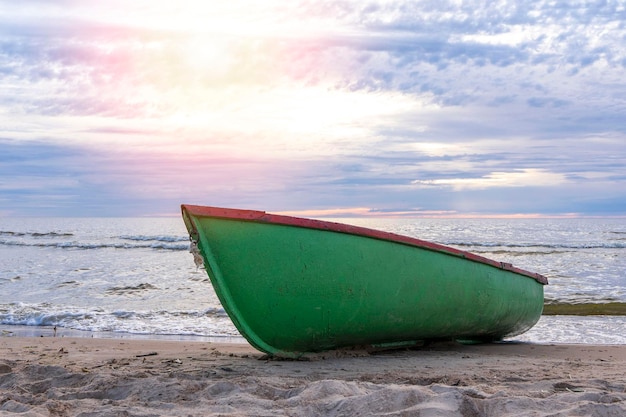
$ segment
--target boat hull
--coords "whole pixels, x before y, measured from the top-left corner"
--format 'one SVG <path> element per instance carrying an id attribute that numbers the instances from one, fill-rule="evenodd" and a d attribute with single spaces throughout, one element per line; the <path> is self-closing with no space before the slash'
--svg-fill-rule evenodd
<path id="1" fill-rule="evenodd" d="M 518 272 L 468 258 L 464 253 L 435 249 L 384 238 L 333 230 L 332 223 L 316 222 L 316 228 L 246 218 L 212 215 L 190 206 L 183 206 L 183 215 L 192 240 L 196 243 L 218 298 L 239 331 L 254 347 L 269 354 L 294 357 L 306 353 L 351 346 L 399 343 L 435 339 L 497 340 L 525 332 L 537 322 L 543 309 L 543 282 Z"/>

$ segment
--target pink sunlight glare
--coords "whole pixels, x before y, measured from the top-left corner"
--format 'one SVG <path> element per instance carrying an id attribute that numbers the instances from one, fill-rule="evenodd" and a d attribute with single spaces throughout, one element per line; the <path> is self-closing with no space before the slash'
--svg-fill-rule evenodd
<path id="1" fill-rule="evenodd" d="M 399 114 L 420 108 L 436 107 L 422 99 L 392 92 L 369 93 L 335 88 L 348 63 L 336 61 L 323 53 L 327 36 L 345 32 L 335 21 L 320 14 L 312 16 L 299 9 L 290 10 L 284 3 L 216 2 L 179 2 L 133 2 L 131 6 L 109 7 L 94 11 L 92 4 L 80 14 L 80 7 L 74 11 L 77 19 L 85 19 L 88 14 L 101 23 L 87 28 L 78 24 L 73 46 L 78 52 L 76 67 L 71 69 L 82 73 L 85 81 L 82 90 L 103 108 L 97 116 L 57 120 L 59 125 L 77 127 L 91 139 L 109 146 L 125 146 L 131 133 L 136 149 L 149 144 L 153 152 L 198 154 L 209 148 L 214 155 L 234 153 L 237 157 L 306 158 L 312 149 L 317 153 L 331 155 L 370 146 L 369 128 Z M 312 73 L 325 72 L 325 79 L 314 79 Z"/>
<path id="2" fill-rule="evenodd" d="M 344 153 L 369 152 L 378 145 L 369 132 L 372 127 L 419 108 L 426 112 L 437 107 L 421 99 L 393 92 L 370 93 L 333 88 L 347 63 L 333 61 L 323 53 L 326 37 L 346 31 L 322 15 L 312 16 L 298 10 L 290 10 L 281 2 L 260 4 L 245 2 L 196 2 L 171 2 L 133 2 L 131 6 L 107 7 L 94 11 L 92 6 L 75 9 L 76 19 L 95 19 L 98 24 L 77 24 L 74 41 L 77 52 L 75 71 L 81 71 L 85 78 L 84 92 L 104 109 L 96 116 L 76 117 L 72 114 L 54 118 L 60 132 L 81 147 L 89 137 L 89 147 L 111 163 L 102 163 L 108 179 L 119 177 L 121 191 L 131 194 L 175 196 L 189 177 L 210 181 L 212 192 L 224 194 L 230 191 L 251 192 L 255 190 L 280 191 L 287 181 L 303 173 L 298 161 L 309 159 L 311 154 L 337 157 Z M 319 69 L 328 75 L 322 80 L 307 80 Z M 67 125 L 81 132 L 80 136 L 68 135 Z M 128 175 L 138 180 L 125 184 L 121 178 Z M 347 210 L 358 215 L 361 209 Z"/>

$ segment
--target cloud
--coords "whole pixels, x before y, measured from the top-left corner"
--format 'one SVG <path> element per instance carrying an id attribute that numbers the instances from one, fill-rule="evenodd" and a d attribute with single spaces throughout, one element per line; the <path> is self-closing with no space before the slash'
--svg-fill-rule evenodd
<path id="1" fill-rule="evenodd" d="M 497 7 L 483 7 L 473 1 L 460 6 L 449 2 L 330 3 L 320 9 L 298 1 L 290 7 L 267 6 L 277 15 L 272 17 L 252 8 L 261 21 L 256 23 L 261 32 L 231 34 L 223 23 L 216 30 L 205 32 L 194 26 L 187 32 L 176 26 L 165 29 L 124 19 L 119 23 L 98 19 L 79 8 L 64 17 L 59 6 L 45 8 L 55 13 L 53 18 L 43 21 L 20 14 L 19 25 L 9 20 L 5 32 L 10 35 L 0 49 L 6 60 L 12 62 L 3 70 L 13 77 L 13 86 L 19 87 L 21 79 L 31 90 L 39 82 L 40 94 L 34 97 L 19 94 L 12 101 L 29 112 L 50 115 L 65 113 L 127 117 L 159 116 L 184 102 L 194 105 L 202 100 L 193 93 L 211 96 L 225 86 L 261 87 L 293 82 L 348 90 L 397 91 L 414 95 L 427 95 L 438 104 L 446 106 L 503 104 L 502 96 L 509 102 L 531 107 L 562 106 L 577 102 L 580 114 L 595 110 L 577 100 L 593 83 L 619 82 L 626 52 L 620 41 L 619 16 L 624 13 L 615 4 L 576 6 L 538 2 L 531 5 L 520 5 L 515 2 L 500 2 Z M 319 23 L 286 35 L 270 27 L 286 27 L 290 12 Z M 156 7 L 138 5 L 133 8 L 149 17 L 155 14 Z M 533 83 L 541 90 L 539 95 L 526 87 Z M 563 79 L 569 79 L 566 92 L 560 87 Z M 240 13 L 240 20 L 246 21 L 245 11 Z"/>
<path id="2" fill-rule="evenodd" d="M 626 57 L 624 7 L 618 2 L 577 3 L 500 1 L 496 3 L 439 1 L 233 2 L 110 1 L 105 5 L 66 1 L 0 1 L 0 130 L 4 169 L 0 168 L 0 198 L 17 212 L 35 211 L 37 197 L 50 202 L 46 210 L 59 214 L 73 206 L 88 207 L 95 213 L 166 212 L 184 201 L 294 211 L 311 209 L 328 214 L 338 207 L 357 214 L 432 212 L 563 212 L 601 210 L 603 200 L 609 212 L 619 211 L 624 188 L 626 89 L 623 79 Z"/>
<path id="3" fill-rule="evenodd" d="M 449 186 L 456 190 L 471 189 L 503 188 L 512 187 L 536 187 L 557 186 L 566 182 L 565 177 L 561 174 L 554 173 L 538 169 L 529 168 L 519 170 L 512 172 L 492 172 L 485 176 L 474 178 L 457 178 L 426 180 L 415 180 L 411 183 L 423 186 Z"/>

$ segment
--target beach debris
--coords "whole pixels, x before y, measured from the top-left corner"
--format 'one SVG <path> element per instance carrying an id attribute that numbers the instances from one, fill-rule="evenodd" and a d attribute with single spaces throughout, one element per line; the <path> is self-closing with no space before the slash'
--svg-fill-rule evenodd
<path id="1" fill-rule="evenodd" d="M 559 391 L 578 392 L 584 392 L 584 390 L 582 387 L 578 386 L 565 382 L 558 382 L 553 385 L 554 391 Z"/>
<path id="2" fill-rule="evenodd" d="M 136 357 L 143 357 L 154 356 L 158 355 L 158 352 L 148 352 L 150 353 L 141 354 L 137 354 Z"/>
<path id="3" fill-rule="evenodd" d="M 195 264 L 197 269 L 203 267 L 203 259 L 197 245 L 197 241 L 191 240 L 190 247 L 190 252 L 193 256 L 194 262 Z"/>

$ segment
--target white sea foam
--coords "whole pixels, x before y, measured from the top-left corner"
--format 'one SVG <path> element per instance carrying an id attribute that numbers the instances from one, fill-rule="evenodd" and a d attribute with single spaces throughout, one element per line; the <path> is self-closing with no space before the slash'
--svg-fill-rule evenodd
<path id="1" fill-rule="evenodd" d="M 626 334 L 624 330 L 626 327 L 626 316 L 542 316 L 538 323 L 529 331 L 512 339 L 518 341 L 540 343 L 588 344 L 626 344 Z"/>
<path id="2" fill-rule="evenodd" d="M 59 306 L 48 304 L 33 304 L 16 303 L 3 306 L 0 310 L 0 325 L 35 326 L 59 327 L 90 332 L 117 332 L 139 334 L 184 335 L 191 335 L 217 337 L 230 337 L 240 335 L 237 331 L 222 308 L 211 308 L 201 311 L 127 311 L 123 310 L 111 311 L 99 308 L 88 309 L 77 307 L 63 306 L 61 311 Z"/>

